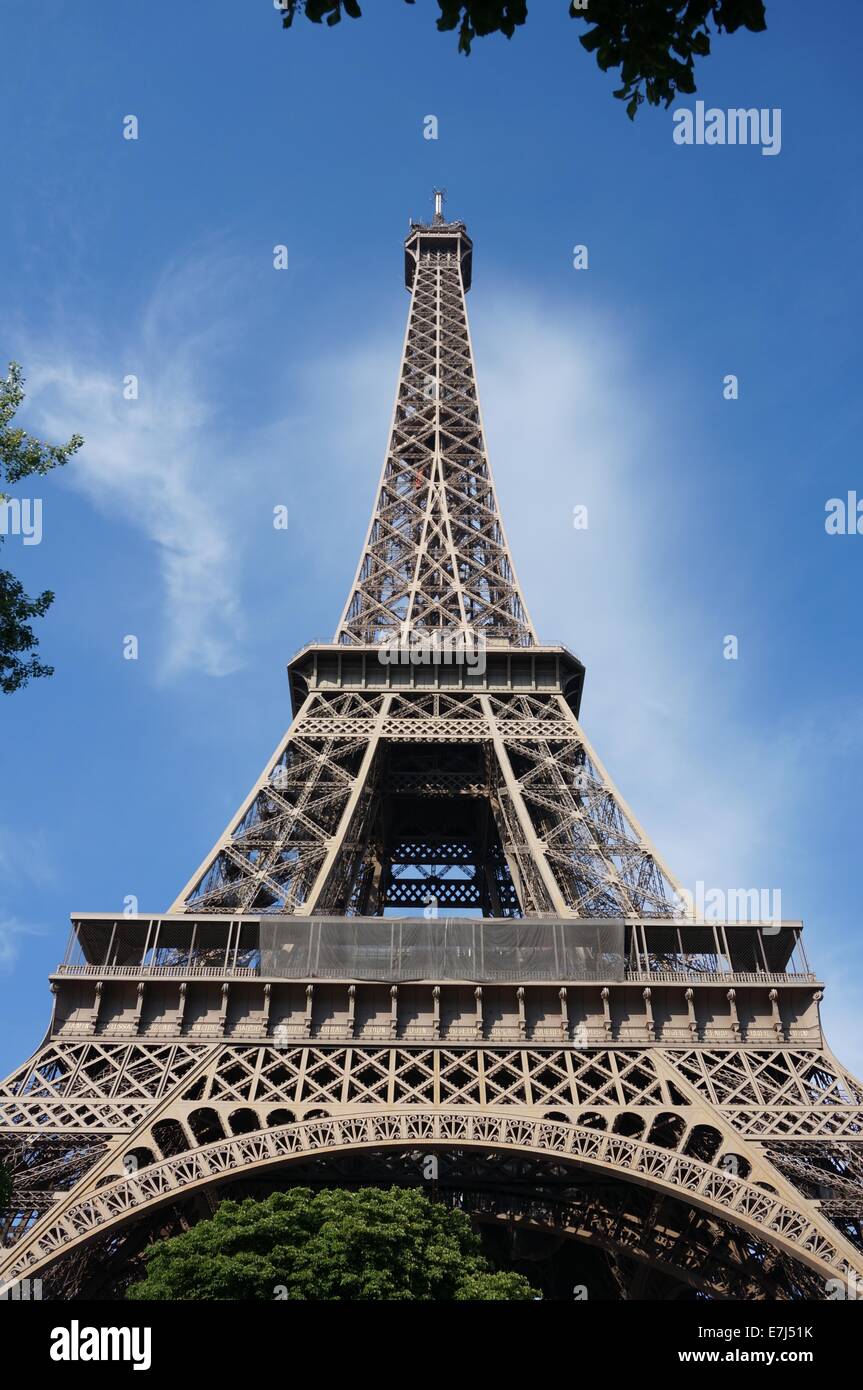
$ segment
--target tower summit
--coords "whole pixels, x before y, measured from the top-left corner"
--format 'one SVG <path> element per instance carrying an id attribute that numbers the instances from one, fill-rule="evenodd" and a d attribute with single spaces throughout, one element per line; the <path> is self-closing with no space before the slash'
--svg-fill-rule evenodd
<path id="1" fill-rule="evenodd" d="M 434 214 L 431 223 L 411 222 L 410 231 L 405 243 L 405 278 L 407 289 L 413 290 L 417 266 L 422 263 L 424 252 L 432 254 L 445 252 L 456 260 L 461 268 L 461 281 L 463 294 L 470 290 L 472 274 L 472 242 L 462 221 L 447 222 L 443 214 L 445 190 L 436 189 L 434 193 Z"/>
<path id="2" fill-rule="evenodd" d="M 863 1089 L 829 1052 L 820 1023 L 821 984 L 805 959 L 801 922 L 700 921 L 684 910 L 683 891 L 610 779 L 579 720 L 584 666 L 564 645 L 543 642 L 529 615 L 507 542 L 487 451 L 466 309 L 473 250 L 464 222 L 446 220 L 439 190 L 431 223 L 412 223 L 404 248 L 410 306 L 387 449 L 359 562 L 331 643 L 307 645 L 288 665 L 293 719 L 251 791 L 166 914 L 76 914 L 66 956 L 50 979 L 55 1001 L 49 1032 L 39 1051 L 0 1086 L 0 1151 L 15 1184 L 0 1251 L 0 1286 L 40 1276 L 46 1297 L 105 1297 L 137 1278 L 146 1242 L 185 1227 L 229 1190 L 253 1194 L 296 1182 L 423 1183 L 428 1152 L 439 1159 L 438 1196 L 504 1229 L 544 1226 L 583 1259 L 590 1287 L 621 1298 L 820 1298 L 831 1279 L 863 1278 Z M 536 1269 L 550 1295 L 558 1288 L 557 1255 Z"/>

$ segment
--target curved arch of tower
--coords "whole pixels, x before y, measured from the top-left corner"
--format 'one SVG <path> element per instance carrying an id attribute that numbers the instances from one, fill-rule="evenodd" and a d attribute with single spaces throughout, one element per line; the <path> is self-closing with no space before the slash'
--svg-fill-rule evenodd
<path id="1" fill-rule="evenodd" d="M 260 1192 L 288 1182 L 428 1182 L 517 1251 L 585 1250 L 618 1297 L 820 1298 L 832 1278 L 863 1277 L 863 1088 L 830 1054 L 818 1010 L 824 988 L 806 960 L 800 922 L 700 920 L 606 771 L 579 721 L 584 665 L 565 647 L 538 638 L 516 578 L 487 456 L 466 307 L 474 251 L 464 223 L 446 220 L 439 205 L 432 222 L 413 224 L 404 249 L 410 307 L 387 452 L 361 557 L 332 643 L 306 646 L 289 665 L 293 721 L 240 809 L 165 915 L 74 917 L 67 955 L 51 979 L 55 1008 L 41 1049 L 0 1086 L 0 1149 L 13 1175 L 13 1201 L 2 1228 L 0 1286 L 43 1276 L 46 1297 L 98 1296 L 129 1282 L 146 1242 L 198 1220 L 224 1192 Z"/>

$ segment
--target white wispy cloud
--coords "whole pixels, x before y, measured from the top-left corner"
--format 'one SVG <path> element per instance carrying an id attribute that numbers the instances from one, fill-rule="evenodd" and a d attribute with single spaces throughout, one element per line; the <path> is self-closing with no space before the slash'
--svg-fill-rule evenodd
<path id="1" fill-rule="evenodd" d="M 192 668 L 214 675 L 230 673 L 240 662 L 245 625 L 236 585 L 241 561 L 230 534 L 238 481 L 230 452 L 231 438 L 216 385 L 225 379 L 218 362 L 230 339 L 230 310 L 220 286 L 231 285 L 231 258 L 213 251 L 186 258 L 167 270 L 127 340 L 111 342 L 94 330 L 77 336 L 75 346 L 61 342 L 34 350 L 28 358 L 29 408 L 40 431 L 52 438 L 67 438 L 71 420 L 87 442 L 63 478 L 85 494 L 103 514 L 137 530 L 154 543 L 163 592 L 164 634 L 160 673 L 167 678 Z M 128 374 L 138 377 L 138 400 L 124 399 L 123 383 Z"/>
<path id="2" fill-rule="evenodd" d="M 10 885 L 14 883 L 33 884 L 53 883 L 57 876 L 54 853 L 49 844 L 46 834 L 40 830 L 32 831 L 8 825 L 0 825 L 0 884 Z"/>
<path id="3" fill-rule="evenodd" d="M 45 833 L 41 830 L 33 831 L 7 825 L 0 825 L 0 885 L 6 898 L 15 891 L 23 889 L 30 897 L 57 880 L 55 857 Z M 18 962 L 26 938 L 45 934 L 44 929 L 27 922 L 10 913 L 0 916 L 0 975 L 10 974 Z"/>
<path id="4" fill-rule="evenodd" d="M 698 469 L 675 441 L 688 437 L 673 409 L 646 381 L 649 347 L 623 325 L 565 312 L 517 289 L 477 308 L 473 322 L 480 388 L 493 467 L 518 573 L 538 632 L 573 647 L 588 667 L 581 723 L 656 847 L 686 887 L 780 889 L 784 917 L 802 916 L 799 897 L 826 903 L 834 896 L 838 874 L 849 880 L 853 866 L 813 851 L 813 828 L 836 817 L 836 789 L 848 775 L 849 756 L 860 757 L 861 701 L 846 695 L 817 705 L 789 690 L 785 707 L 764 715 L 756 670 L 724 659 L 706 567 L 695 574 L 668 540 L 699 527 L 705 557 L 722 555 L 722 538 L 711 536 L 698 502 Z M 858 992 L 852 965 L 860 950 L 823 920 L 809 925 L 805 938 L 810 958 L 829 985 L 825 1014 L 837 1052 L 846 1064 L 863 1071 Z M 744 623 L 748 614 L 720 565 L 712 571 L 729 590 L 729 611 Z M 589 528 L 574 531 L 571 511 L 576 504 L 588 505 Z"/>
<path id="5" fill-rule="evenodd" d="M 11 973 L 19 958 L 22 947 L 22 939 L 29 936 L 42 935 L 42 931 L 22 922 L 14 917 L 0 917 L 0 974 L 5 975 Z"/>
<path id="6" fill-rule="evenodd" d="M 514 292 L 477 315 L 479 378 L 493 462 L 516 563 L 538 632 L 570 645 L 588 665 L 582 717 L 586 730 L 641 821 L 687 887 L 699 878 L 715 886 L 762 884 L 766 867 L 759 857 L 766 822 L 782 812 L 789 785 L 789 764 L 779 743 L 767 747 L 736 717 L 722 684 L 733 689 L 738 672 L 721 657 L 721 632 L 714 633 L 715 669 L 708 674 L 690 665 L 685 656 L 708 623 L 694 582 L 676 571 L 663 541 L 692 524 L 673 469 L 664 461 L 675 424 L 648 391 L 637 346 L 627 351 L 623 331 L 592 317 L 566 322 L 561 312 Z M 573 529 L 573 506 L 588 506 L 588 529 Z"/>

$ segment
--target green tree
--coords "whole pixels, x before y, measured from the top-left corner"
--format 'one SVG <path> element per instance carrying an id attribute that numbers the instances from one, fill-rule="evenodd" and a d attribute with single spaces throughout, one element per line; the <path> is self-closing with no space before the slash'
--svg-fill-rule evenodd
<path id="1" fill-rule="evenodd" d="M 0 691 L 10 694 L 32 679 L 53 674 L 53 667 L 45 665 L 33 654 L 39 642 L 29 624 L 31 619 L 43 616 L 53 601 L 54 594 L 47 590 L 32 600 L 26 595 L 22 585 L 9 570 L 0 570 Z M 11 362 L 5 379 L 0 380 L 0 483 L 14 484 L 33 474 L 42 475 L 64 464 L 84 443 L 80 436 L 74 434 L 66 445 L 52 446 L 44 443 L 11 424 L 24 399 L 22 370 L 17 363 Z M 0 508 L 5 508 L 8 517 L 11 501 L 6 493 L 0 492 Z"/>
<path id="2" fill-rule="evenodd" d="M 223 1201 L 212 1218 L 201 1222 L 189 1231 L 154 1245 L 146 1252 L 147 1276 L 128 1290 L 127 1298 L 139 1300 L 315 1300 L 364 1301 L 401 1300 L 532 1300 L 539 1295 L 521 1274 L 491 1271 L 465 1214 L 428 1199 L 420 1190 L 363 1188 L 357 1191 L 332 1188 L 315 1191 L 297 1186 L 263 1200 Z"/>
<path id="3" fill-rule="evenodd" d="M 678 93 L 689 94 L 695 92 L 694 58 L 710 55 L 711 20 L 717 32 L 731 33 L 741 28 L 759 32 L 766 29 L 764 0 L 591 0 L 586 4 L 569 0 L 569 16 L 593 27 L 579 39 L 585 50 L 594 53 L 601 70 L 620 69 L 622 86 L 613 94 L 626 102 L 631 119 L 644 100 L 653 105 L 670 104 Z M 468 54 L 475 38 L 498 32 L 509 38 L 528 20 L 528 0 L 436 0 L 438 9 L 437 28 L 442 31 L 459 29 L 459 51 Z M 362 17 L 358 0 L 280 0 L 283 27 L 289 28 L 299 13 L 314 23 L 338 24 L 343 13 L 354 19 Z"/>

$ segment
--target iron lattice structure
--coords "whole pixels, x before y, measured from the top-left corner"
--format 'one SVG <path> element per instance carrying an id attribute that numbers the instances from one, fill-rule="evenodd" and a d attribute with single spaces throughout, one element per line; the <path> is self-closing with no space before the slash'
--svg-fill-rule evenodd
<path id="1" fill-rule="evenodd" d="M 596 1277 L 612 1297 L 821 1298 L 832 1280 L 863 1276 L 863 1088 L 829 1053 L 820 1024 L 821 985 L 804 957 L 800 923 L 698 923 L 685 914 L 680 887 L 611 781 L 578 720 L 585 668 L 567 648 L 539 641 L 516 578 L 487 457 L 466 308 L 474 248 L 463 223 L 445 220 L 439 199 L 433 222 L 413 224 L 404 249 L 411 301 L 388 447 L 367 539 L 333 643 L 307 646 L 289 665 L 294 720 L 237 814 L 164 916 L 74 918 L 69 953 L 51 980 L 55 1006 L 45 1043 L 0 1089 L 0 1141 L 14 1181 L 0 1252 L 0 1281 L 41 1277 L 51 1298 L 112 1296 L 134 1277 L 145 1244 L 206 1216 L 223 1191 L 260 1193 L 287 1182 L 419 1182 L 429 1152 L 439 1157 L 438 1198 L 457 1203 L 511 1252 L 590 1251 Z"/>

